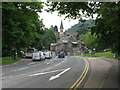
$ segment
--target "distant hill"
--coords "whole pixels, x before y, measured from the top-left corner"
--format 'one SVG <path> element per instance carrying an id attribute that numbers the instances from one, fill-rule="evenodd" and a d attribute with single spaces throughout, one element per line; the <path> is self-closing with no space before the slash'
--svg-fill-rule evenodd
<path id="1" fill-rule="evenodd" d="M 93 19 L 88 19 L 90 20 L 85 20 L 84 25 L 79 21 L 79 22 L 80 23 L 76 24 L 67 30 L 73 31 L 77 31 L 80 30 L 84 28 L 88 28 L 96 26 L 95 25 L 95 23 Z"/>

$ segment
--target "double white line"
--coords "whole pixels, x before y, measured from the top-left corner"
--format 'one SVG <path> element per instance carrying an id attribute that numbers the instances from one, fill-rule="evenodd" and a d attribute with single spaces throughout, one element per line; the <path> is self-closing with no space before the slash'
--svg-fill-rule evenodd
<path id="1" fill-rule="evenodd" d="M 76 90 L 78 88 L 86 76 L 88 72 L 89 68 L 89 62 L 85 59 L 81 58 L 85 61 L 85 68 L 81 75 L 75 83 L 71 86 L 69 90 L 73 90 L 71 89 Z"/>

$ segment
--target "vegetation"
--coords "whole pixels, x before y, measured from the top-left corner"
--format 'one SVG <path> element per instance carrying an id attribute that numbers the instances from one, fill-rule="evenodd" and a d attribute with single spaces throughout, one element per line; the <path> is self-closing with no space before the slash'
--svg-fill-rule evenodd
<path id="1" fill-rule="evenodd" d="M 91 32 L 97 36 L 98 43 L 101 48 L 111 48 L 112 50 L 112 52 L 114 52 L 116 57 L 120 56 L 120 34 L 119 36 L 120 30 L 120 2 L 92 2 L 88 1 L 90 2 L 52 2 L 52 3 L 50 2 L 48 3 L 50 7 L 48 11 L 54 12 L 52 11 L 58 11 L 60 15 L 61 14 L 62 14 L 66 15 L 66 19 L 67 17 L 69 18 L 73 18 L 73 19 L 85 17 L 93 17 L 95 13 L 96 15 L 97 13 L 97 16 L 95 22 L 95 27 L 92 28 Z"/>
<path id="2" fill-rule="evenodd" d="M 50 50 L 50 45 L 51 43 L 55 43 L 56 42 L 56 38 L 55 35 L 54 30 L 50 29 L 46 29 L 44 32 L 46 33 L 42 36 L 42 41 L 44 48 Z"/>
<path id="3" fill-rule="evenodd" d="M 114 52 L 113 54 L 110 50 L 109 52 L 99 52 L 92 54 L 86 53 L 88 54 L 76 54 L 76 56 L 80 56 L 80 55 L 88 57 L 101 57 L 114 59 L 118 59 L 119 61 L 120 57 L 116 57 L 118 58 L 114 57 Z M 72 56 L 74 56 L 73 54 Z"/>
<path id="4" fill-rule="evenodd" d="M 77 38 L 83 40 L 86 47 L 90 49 L 94 49 L 93 48 L 98 51 L 102 48 L 99 48 L 99 45 L 97 43 L 97 36 L 93 35 L 91 35 L 90 29 L 89 32 L 88 32 L 85 34 L 78 35 L 80 36 Z"/>
<path id="5" fill-rule="evenodd" d="M 3 64 L 1 65 L 11 64 L 16 62 L 22 59 L 19 57 L 16 58 L 16 60 L 14 60 L 10 57 L 3 57 L 1 58 L 0 59 L 0 65 Z"/>
<path id="6" fill-rule="evenodd" d="M 84 56 L 93 57 L 101 57 L 110 58 L 114 58 L 114 54 L 111 52 L 98 52 L 100 53 L 90 54 L 84 54 Z"/>
<path id="7" fill-rule="evenodd" d="M 79 31 L 77 32 L 81 33 L 86 31 L 84 30 L 95 26 L 95 24 L 94 20 L 90 19 L 88 20 L 84 20 L 80 19 L 79 22 L 67 30 L 74 31 Z"/>
<path id="8" fill-rule="evenodd" d="M 20 55 L 20 51 L 23 50 L 29 46 L 31 46 L 41 50 L 43 47 L 44 46 L 47 48 L 49 48 L 50 43 L 55 41 L 54 32 L 53 34 L 52 30 L 48 29 L 45 28 L 42 20 L 39 20 L 38 12 L 41 12 L 43 8 L 43 3 L 41 2 L 3 2 L 2 5 L 2 56 L 5 57 L 11 56 L 12 51 L 12 47 L 15 47 L 17 50 L 18 55 Z M 50 42 L 49 40 L 47 41 L 48 37 L 50 39 Z M 48 35 L 50 36 L 47 37 L 47 35 Z"/>
<path id="9" fill-rule="evenodd" d="M 110 50 L 110 52 L 101 52 L 93 54 L 85 54 L 82 56 L 93 57 L 100 57 L 109 58 L 116 59 L 120 59 L 120 57 L 116 58 L 114 56 L 114 52 L 113 54 Z"/>

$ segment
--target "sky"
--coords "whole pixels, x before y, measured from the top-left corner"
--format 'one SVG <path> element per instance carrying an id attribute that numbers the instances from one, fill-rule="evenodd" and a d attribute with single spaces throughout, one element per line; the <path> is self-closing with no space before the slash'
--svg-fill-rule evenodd
<path id="1" fill-rule="evenodd" d="M 57 11 L 50 13 L 51 12 L 47 12 L 43 10 L 41 13 L 39 13 L 37 14 L 41 17 L 38 19 L 43 19 L 43 24 L 44 24 L 46 28 L 50 28 L 52 24 L 53 26 L 57 25 L 59 31 L 60 29 L 61 19 L 63 23 L 64 30 L 68 30 L 71 26 L 73 26 L 79 22 L 78 20 L 80 19 L 70 19 L 66 18 L 65 20 L 65 15 L 58 16 L 58 12 Z M 44 9 L 47 9 L 49 7 L 45 6 L 44 5 Z M 82 17 L 84 18 L 82 19 L 90 19 L 88 18 Z M 96 14 L 95 17 L 97 16 Z"/>
<path id="2" fill-rule="evenodd" d="M 72 26 L 78 23 L 78 19 L 74 20 L 68 19 L 63 18 L 66 17 L 64 15 L 60 16 L 59 17 L 57 11 L 52 13 L 49 13 L 44 11 L 41 13 L 39 13 L 40 19 L 43 19 L 43 25 L 44 23 L 45 27 L 50 28 L 51 25 L 55 26 L 56 24 L 59 30 L 61 22 L 62 19 L 64 29 L 66 30 Z M 64 19 L 65 19 L 65 20 L 64 21 Z"/>

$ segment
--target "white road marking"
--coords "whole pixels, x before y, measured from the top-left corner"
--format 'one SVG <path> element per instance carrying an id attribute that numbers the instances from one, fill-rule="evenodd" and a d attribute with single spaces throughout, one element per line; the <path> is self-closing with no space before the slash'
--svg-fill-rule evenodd
<path id="1" fill-rule="evenodd" d="M 29 67 L 23 67 L 25 68 L 18 69 L 18 71 L 21 70 L 27 69 Z"/>
<path id="2" fill-rule="evenodd" d="M 10 70 L 16 72 L 18 70 Z"/>
<path id="3" fill-rule="evenodd" d="M 9 76 L 7 77 L 2 77 L 1 80 L 3 80 L 7 78 L 12 78 L 14 76 Z"/>
<path id="4" fill-rule="evenodd" d="M 94 57 L 92 58 L 87 58 L 90 59 L 98 59 Z"/>
<path id="5" fill-rule="evenodd" d="M 28 76 L 34 76 L 41 75 L 45 74 L 52 73 L 60 71 L 64 71 L 63 70 L 65 71 L 67 69 L 62 69 L 60 70 L 56 70 L 47 72 L 43 72 L 30 75 Z"/>
<path id="6" fill-rule="evenodd" d="M 59 63 L 54 66 L 58 66 L 62 63 Z"/>
<path id="7" fill-rule="evenodd" d="M 50 76 L 52 77 L 48 80 L 50 81 L 60 77 L 60 75 L 61 75 L 68 71 L 69 70 L 71 69 L 69 68 L 66 69 L 60 73 L 54 76 Z"/>
<path id="8" fill-rule="evenodd" d="M 6 77 L 2 77 L 1 80 L 8 78 Z"/>
<path id="9" fill-rule="evenodd" d="M 40 71 L 45 71 L 51 69 L 53 67 L 48 67 L 50 68 L 47 68 L 43 70 Z"/>
<path id="10" fill-rule="evenodd" d="M 33 65 L 33 67 L 40 66 L 38 63 L 37 65 Z"/>
<path id="11" fill-rule="evenodd" d="M 18 71 L 23 70 L 28 68 L 29 67 L 25 67 L 23 68 L 14 70 L 10 70 L 15 72 Z"/>
<path id="12" fill-rule="evenodd" d="M 36 62 L 31 62 L 33 63 L 29 63 L 28 65 L 34 64 Z"/>
<path id="13" fill-rule="evenodd" d="M 4 75 L 6 73 L 1 73 L 0 76 Z"/>

